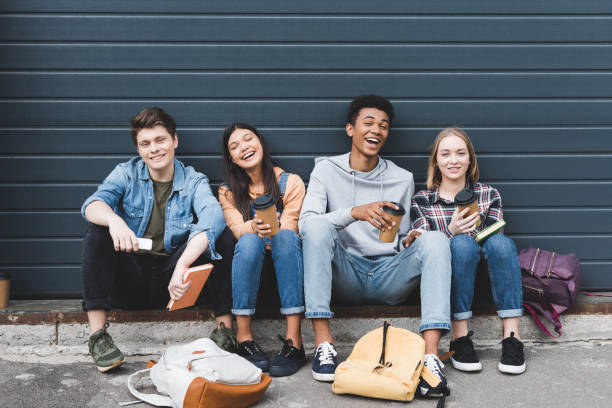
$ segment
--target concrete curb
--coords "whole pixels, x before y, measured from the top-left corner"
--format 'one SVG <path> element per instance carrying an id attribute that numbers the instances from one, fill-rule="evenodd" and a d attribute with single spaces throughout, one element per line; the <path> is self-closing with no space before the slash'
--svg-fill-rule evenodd
<path id="1" fill-rule="evenodd" d="M 3 354 L 45 357 L 59 355 L 79 357 L 87 355 L 88 325 L 84 323 L 62 324 L 50 324 L 24 325 L 0 325 L 0 344 Z M 208 336 L 215 326 L 214 321 L 187 321 L 185 322 L 150 322 L 112 323 L 109 329 L 116 343 L 127 356 L 150 355 L 158 355 L 170 345 Z M 527 344 L 540 343 L 551 344 L 594 341 L 603 342 L 612 341 L 612 315 L 606 314 L 597 315 L 566 315 L 561 318 L 564 330 L 561 337 L 552 339 L 543 334 L 530 317 L 525 316 L 521 318 L 520 328 L 522 340 Z M 399 318 L 343 318 L 331 320 L 332 331 L 337 345 L 341 347 L 351 347 L 362 335 L 382 325 L 384 319 L 392 325 L 416 332 L 420 321 L 418 317 L 403 317 Z M 474 341 L 477 348 L 498 348 L 501 338 L 501 322 L 496 316 L 477 316 L 472 319 L 469 328 L 475 332 Z M 253 335 L 266 351 L 275 351 L 281 346 L 276 334 L 284 334 L 285 326 L 283 319 L 262 319 L 253 321 Z M 303 320 L 302 327 L 305 348 L 310 352 L 314 346 L 314 339 L 310 322 Z M 449 336 L 442 338 L 441 351 L 448 348 Z"/>

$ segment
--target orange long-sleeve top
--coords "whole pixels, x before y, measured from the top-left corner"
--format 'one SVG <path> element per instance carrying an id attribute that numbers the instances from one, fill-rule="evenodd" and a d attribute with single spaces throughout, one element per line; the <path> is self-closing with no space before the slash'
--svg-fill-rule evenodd
<path id="1" fill-rule="evenodd" d="M 283 211 L 280 218 L 280 228 L 292 230 L 298 233 L 298 220 L 305 194 L 305 186 L 301 178 L 297 174 L 290 173 L 287 179 L 285 193 L 282 197 L 283 205 Z M 226 222 L 236 239 L 247 233 L 256 233 L 253 224 L 253 220 L 245 221 L 236 206 L 233 197 L 232 191 L 228 190 L 224 185 L 219 186 L 219 201 L 222 207 Z M 278 181 L 283 171 L 280 167 L 274 167 L 275 174 Z M 249 195 L 251 203 L 259 194 L 254 193 L 251 187 L 249 190 Z"/>

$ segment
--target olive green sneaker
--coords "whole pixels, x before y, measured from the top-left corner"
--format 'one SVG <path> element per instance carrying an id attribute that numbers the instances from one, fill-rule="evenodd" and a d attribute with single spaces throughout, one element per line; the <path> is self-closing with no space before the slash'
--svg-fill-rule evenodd
<path id="1" fill-rule="evenodd" d="M 238 342 L 236 337 L 232 330 L 226 327 L 224 323 L 221 322 L 219 328 L 214 329 L 209 338 L 216 343 L 219 347 L 229 352 L 234 353 L 237 351 L 238 346 Z"/>
<path id="2" fill-rule="evenodd" d="M 90 336 L 88 341 L 89 353 L 92 357 L 97 368 L 101 372 L 106 372 L 119 366 L 125 362 L 124 357 L 120 350 L 115 345 L 111 336 L 107 332 L 105 327 L 95 332 Z"/>

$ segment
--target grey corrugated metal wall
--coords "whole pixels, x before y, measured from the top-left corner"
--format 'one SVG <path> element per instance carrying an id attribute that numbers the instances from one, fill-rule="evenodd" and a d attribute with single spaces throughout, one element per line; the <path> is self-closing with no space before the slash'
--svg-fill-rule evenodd
<path id="1" fill-rule="evenodd" d="M 428 147 L 439 129 L 448 125 L 464 126 L 476 144 L 484 180 L 501 189 L 509 232 L 519 246 L 535 245 L 578 254 L 583 261 L 585 288 L 612 288 L 612 2 L 605 0 L 492 2 L 487 0 L 391 1 L 309 2 L 265 1 L 65 1 L 5 0 L 0 3 L 0 269 L 13 271 L 13 297 L 79 296 L 81 237 L 86 226 L 78 214 L 79 205 L 114 166 L 135 153 L 126 127 L 132 115 L 146 106 L 160 105 L 179 121 L 179 158 L 207 174 L 215 184 L 220 180 L 219 135 L 223 126 L 234 120 L 250 121 L 263 129 L 280 164 L 307 179 L 313 165 L 313 155 L 346 152 L 349 143 L 343 131 L 344 113 L 353 95 L 375 92 L 391 98 L 398 112 L 384 156 L 413 171 L 419 182 L 423 181 Z"/>

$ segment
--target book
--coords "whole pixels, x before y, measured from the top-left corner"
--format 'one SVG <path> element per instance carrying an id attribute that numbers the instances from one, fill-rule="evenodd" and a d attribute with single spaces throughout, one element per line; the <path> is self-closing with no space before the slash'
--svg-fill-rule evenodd
<path id="1" fill-rule="evenodd" d="M 166 308 L 171 311 L 188 307 L 193 306 L 202 290 L 213 268 L 212 264 L 208 263 L 203 265 L 188 268 L 183 278 L 184 283 L 191 282 L 190 286 L 184 295 L 178 300 L 170 300 Z"/>
<path id="2" fill-rule="evenodd" d="M 474 238 L 479 244 L 483 242 L 490 236 L 501 231 L 506 224 L 504 220 L 503 219 L 498 221 L 476 234 Z"/>

